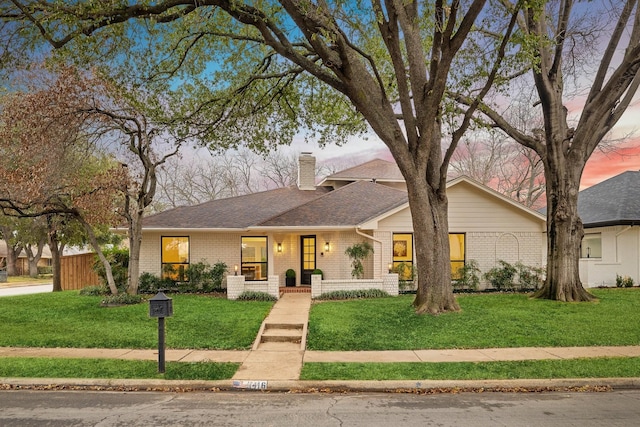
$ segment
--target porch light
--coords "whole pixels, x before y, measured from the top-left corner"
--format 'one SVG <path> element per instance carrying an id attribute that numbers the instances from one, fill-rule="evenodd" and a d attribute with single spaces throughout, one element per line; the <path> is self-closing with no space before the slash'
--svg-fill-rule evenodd
<path id="1" fill-rule="evenodd" d="M 282 252 L 282 243 L 277 243 L 277 252 L 280 253 Z"/>
<path id="2" fill-rule="evenodd" d="M 324 250 L 325 252 L 329 252 L 330 248 L 330 243 L 327 241 L 324 246 Z"/>
<path id="3" fill-rule="evenodd" d="M 392 273 L 393 265 L 394 264 L 390 263 L 388 265 L 388 272 L 391 273 Z"/>
<path id="4" fill-rule="evenodd" d="M 238 266 L 236 263 L 234 266 L 234 275 L 237 276 L 238 274 Z"/>

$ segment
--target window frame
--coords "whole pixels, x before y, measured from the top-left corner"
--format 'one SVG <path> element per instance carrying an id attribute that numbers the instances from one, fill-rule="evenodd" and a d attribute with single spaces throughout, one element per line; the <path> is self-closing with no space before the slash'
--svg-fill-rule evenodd
<path id="1" fill-rule="evenodd" d="M 602 232 L 595 232 L 593 233 L 585 233 L 581 241 L 580 248 L 580 259 L 602 259 Z M 592 254 L 591 246 L 587 246 L 586 251 L 585 252 L 584 244 L 586 240 L 597 240 L 600 246 L 596 247 L 596 252 Z"/>
<path id="2" fill-rule="evenodd" d="M 267 236 L 241 236 L 240 261 L 240 271 L 247 281 L 268 281 L 268 268 L 269 252 L 268 250 L 269 240 Z M 244 249 L 247 249 L 243 246 L 245 239 L 264 239 L 264 261 L 245 261 Z M 260 278 L 256 279 L 254 274 L 258 270 Z M 246 279 L 250 272 L 252 272 L 253 277 Z"/>
<path id="3" fill-rule="evenodd" d="M 162 279 L 169 278 L 176 281 L 189 281 L 186 272 L 190 265 L 190 236 L 170 236 L 161 236 L 160 242 L 161 250 L 160 256 L 161 266 L 161 275 Z M 186 239 L 187 249 L 187 253 L 186 262 L 172 262 L 165 261 L 165 239 Z M 173 276 L 165 270 L 167 265 L 177 266 L 177 272 Z"/>
<path id="4" fill-rule="evenodd" d="M 449 239 L 450 251 L 449 259 L 450 263 L 451 275 L 452 280 L 456 280 L 461 278 L 457 272 L 466 265 L 466 259 L 467 245 L 466 232 L 459 233 L 453 232 L 449 232 L 448 235 Z M 456 236 L 462 236 L 462 259 L 454 259 L 452 256 L 452 252 L 451 237 L 455 235 Z M 453 271 L 454 263 L 462 265 Z"/>
<path id="5" fill-rule="evenodd" d="M 414 232 L 394 232 L 392 235 L 392 271 L 397 272 L 399 280 L 409 281 L 413 281 L 415 276 L 413 271 L 414 265 Z M 396 250 L 396 242 L 404 242 L 406 243 L 404 255 L 400 255 Z M 398 267 L 403 264 L 408 265 L 410 269 L 404 269 L 402 273 L 398 271 Z M 405 237 L 405 239 L 396 239 L 396 237 Z"/>

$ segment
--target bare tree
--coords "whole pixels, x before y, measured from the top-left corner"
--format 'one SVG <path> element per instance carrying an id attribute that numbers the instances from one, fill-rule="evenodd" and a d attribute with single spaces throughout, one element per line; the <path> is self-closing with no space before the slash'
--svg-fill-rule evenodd
<path id="1" fill-rule="evenodd" d="M 637 0 L 625 0 L 611 5 L 603 4 L 595 14 L 607 17 L 606 26 L 594 27 L 574 10 L 574 0 L 565 0 L 558 2 L 545 2 L 545 9 L 530 8 L 525 10 L 519 22 L 527 47 L 535 60 L 530 72 L 539 98 L 532 107 L 539 107 L 544 126 L 521 130 L 496 108 L 485 106 L 479 110 L 517 142 L 537 153 L 544 165 L 546 185 L 548 254 L 546 283 L 536 294 L 537 297 L 565 301 L 589 301 L 595 298 L 583 288 L 579 275 L 580 244 L 584 233 L 582 223 L 577 211 L 577 201 L 580 183 L 586 162 L 625 112 L 635 95 L 640 84 L 640 12 Z M 586 77 L 578 73 L 580 57 L 576 55 L 579 46 L 596 46 L 598 40 L 607 42 L 597 54 L 599 62 L 594 73 Z M 578 118 L 571 118 L 567 100 L 577 101 L 567 86 L 580 84 L 580 79 L 588 81 L 590 86 L 581 100 L 582 108 Z M 457 100 L 468 104 L 468 99 L 460 95 Z"/>
<path id="2" fill-rule="evenodd" d="M 469 137 L 459 145 L 452 158 L 449 176 L 453 178 L 462 175 L 466 175 L 531 208 L 541 208 L 544 204 L 545 183 L 542 162 L 535 152 L 518 144 L 500 132 L 493 131 Z"/>

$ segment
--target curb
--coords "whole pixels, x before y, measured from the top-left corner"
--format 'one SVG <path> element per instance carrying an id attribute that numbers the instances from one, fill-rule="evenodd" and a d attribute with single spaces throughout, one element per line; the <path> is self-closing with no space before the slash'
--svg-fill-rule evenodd
<path id="1" fill-rule="evenodd" d="M 337 380 L 323 381 L 283 380 L 265 381 L 235 381 L 231 380 L 203 381 L 193 380 L 187 381 L 165 380 L 123 379 L 80 379 L 38 378 L 0 378 L 0 390 L 32 389 L 49 390 L 137 391 L 189 392 L 204 391 L 251 391 L 305 393 L 369 392 L 422 393 L 426 394 L 472 392 L 532 392 L 565 391 L 582 392 L 609 391 L 615 389 L 640 389 L 640 378 L 597 378 L 575 379 L 530 379 L 508 380 L 464 380 L 458 381 L 442 380 L 341 381 Z"/>

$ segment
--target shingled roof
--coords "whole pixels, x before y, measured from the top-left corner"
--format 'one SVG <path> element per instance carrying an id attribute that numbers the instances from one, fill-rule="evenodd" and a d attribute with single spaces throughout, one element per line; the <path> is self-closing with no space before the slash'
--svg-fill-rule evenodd
<path id="1" fill-rule="evenodd" d="M 323 226 L 340 227 L 354 227 L 371 219 L 378 217 L 399 206 L 408 203 L 407 192 L 367 181 L 356 181 L 279 215 L 273 217 L 259 224 L 260 227 L 319 227 Z"/>
<path id="2" fill-rule="evenodd" d="M 616 225 L 627 225 L 640 224 L 640 171 L 628 171 L 579 192 L 578 201 L 578 212 L 586 228 L 592 227 Z"/>
<path id="3" fill-rule="evenodd" d="M 145 218 L 143 224 L 143 229 L 165 229 L 169 228 L 182 229 L 244 229 L 264 221 L 274 216 L 317 198 L 328 192 L 327 188 L 319 187 L 315 190 L 300 190 L 294 186 L 223 199 L 217 199 L 194 206 L 180 207 L 162 212 Z"/>
<path id="4" fill-rule="evenodd" d="M 380 159 L 375 159 L 357 166 L 338 172 L 327 177 L 324 181 L 347 181 L 370 180 L 393 182 L 404 182 L 405 180 L 400 171 L 396 163 L 387 161 Z"/>

